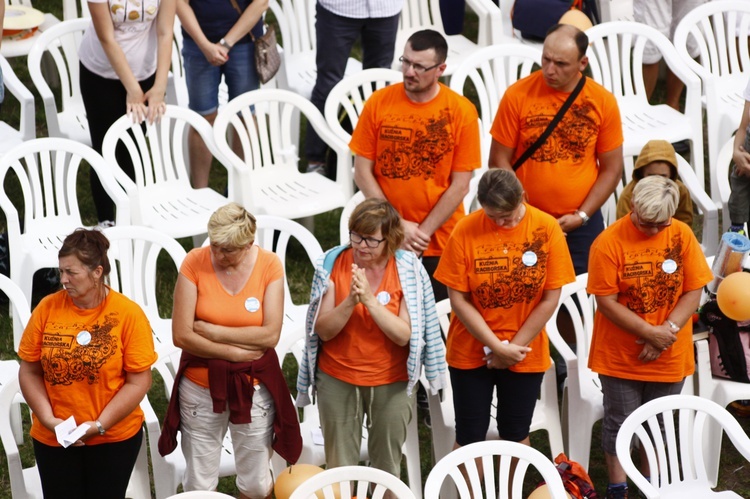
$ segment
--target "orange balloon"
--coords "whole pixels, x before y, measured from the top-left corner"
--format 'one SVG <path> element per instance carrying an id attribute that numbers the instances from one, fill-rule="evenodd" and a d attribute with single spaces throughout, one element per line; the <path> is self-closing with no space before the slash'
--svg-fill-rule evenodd
<path id="1" fill-rule="evenodd" d="M 559 21 L 560 24 L 567 24 L 576 27 L 582 31 L 586 31 L 588 29 L 592 27 L 592 23 L 590 19 L 584 13 L 577 9 L 570 9 L 563 14 Z"/>
<path id="2" fill-rule="evenodd" d="M 527 499 L 550 499 L 551 495 L 546 484 L 544 484 L 537 488 L 529 495 Z M 571 499 L 573 499 L 571 495 L 566 492 L 566 495 Z"/>
<path id="3" fill-rule="evenodd" d="M 728 318 L 737 321 L 745 321 L 750 320 L 750 273 L 740 271 L 732 273 L 724 278 L 717 289 L 717 302 L 720 309 Z"/>
<path id="4" fill-rule="evenodd" d="M 323 468 L 309 464 L 296 464 L 287 468 L 280 473 L 276 479 L 274 487 L 274 491 L 276 499 L 288 499 L 296 488 L 311 477 L 319 473 L 323 472 Z M 322 495 L 318 496 L 322 499 Z"/>

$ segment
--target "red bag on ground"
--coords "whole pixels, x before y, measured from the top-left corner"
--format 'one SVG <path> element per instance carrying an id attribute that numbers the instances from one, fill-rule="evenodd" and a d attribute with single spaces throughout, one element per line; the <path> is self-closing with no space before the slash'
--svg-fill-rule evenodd
<path id="1" fill-rule="evenodd" d="M 579 463 L 568 459 L 564 453 L 560 453 L 555 459 L 556 467 L 562 479 L 565 490 L 575 499 L 599 499 L 600 497 L 594 488 L 593 483 L 586 471 Z M 542 481 L 539 486 L 544 485 Z"/>

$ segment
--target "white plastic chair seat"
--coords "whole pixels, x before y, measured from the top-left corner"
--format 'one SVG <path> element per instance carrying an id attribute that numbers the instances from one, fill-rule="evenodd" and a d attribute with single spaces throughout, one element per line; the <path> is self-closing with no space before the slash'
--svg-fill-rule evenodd
<path id="1" fill-rule="evenodd" d="M 694 134 L 693 130 L 689 123 L 685 122 L 683 114 L 666 105 L 643 106 L 640 99 L 621 98 L 617 100 L 621 110 L 624 140 L 623 149 L 624 154 L 630 156 L 637 156 L 645 143 L 657 136 L 669 142 L 676 142 Z"/>
<path id="2" fill-rule="evenodd" d="M 322 175 L 315 173 L 301 173 L 294 169 L 288 169 L 253 173 L 251 197 L 262 206 L 262 212 L 291 219 L 300 217 L 299 213 L 322 213 L 343 206 L 346 200 L 342 191 L 334 186 L 331 181 Z"/>
<path id="3" fill-rule="evenodd" d="M 188 192 L 159 185 L 142 188 L 139 194 L 139 202 L 141 206 L 139 223 L 178 238 L 191 236 L 205 232 L 209 218 L 217 208 L 228 203 L 229 199 L 210 188 L 192 189 Z"/>
<path id="4" fill-rule="evenodd" d="M 82 103 L 71 103 L 62 111 L 57 113 L 57 119 L 59 128 L 63 136 L 70 139 L 87 145 L 91 144 L 90 134 L 85 109 Z"/>
<path id="5" fill-rule="evenodd" d="M 310 100 L 317 76 L 317 69 L 315 59 L 315 52 L 290 53 L 285 50 L 282 56 L 282 67 L 276 77 L 280 87 L 294 92 Z M 359 61 L 350 57 L 347 61 L 344 78 L 353 75 L 362 70 L 362 63 Z"/>
<path id="6" fill-rule="evenodd" d="M 0 48 L 0 55 L 6 58 L 10 58 L 23 56 L 27 56 L 31 50 L 34 44 L 39 38 L 43 32 L 61 22 L 60 20 L 50 13 L 44 13 L 44 21 L 30 37 L 22 39 L 12 39 L 8 38 L 4 39 Z M 25 4 L 23 1 L 21 5 Z M 31 6 L 29 2 L 28 6 Z"/>

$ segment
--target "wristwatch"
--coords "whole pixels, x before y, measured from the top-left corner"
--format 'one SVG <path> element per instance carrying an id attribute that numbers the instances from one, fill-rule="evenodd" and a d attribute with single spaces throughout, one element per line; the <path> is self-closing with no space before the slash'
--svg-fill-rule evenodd
<path id="1" fill-rule="evenodd" d="M 590 218 L 584 211 L 580 210 L 579 210 L 575 212 L 577 213 L 576 214 L 581 217 L 582 221 L 582 226 L 586 226 L 590 219 Z"/>
<path id="2" fill-rule="evenodd" d="M 95 424 L 96 426 L 100 435 L 104 435 L 106 431 L 98 419 L 97 421 L 96 419 Z"/>
<path id="3" fill-rule="evenodd" d="M 669 325 L 672 330 L 675 331 L 675 332 L 680 330 L 680 327 L 674 322 L 668 319 L 666 321 Z"/>
<path id="4" fill-rule="evenodd" d="M 223 37 L 221 40 L 220 38 L 219 45 L 220 45 L 228 50 L 230 50 L 232 49 L 232 45 L 230 45 Z"/>

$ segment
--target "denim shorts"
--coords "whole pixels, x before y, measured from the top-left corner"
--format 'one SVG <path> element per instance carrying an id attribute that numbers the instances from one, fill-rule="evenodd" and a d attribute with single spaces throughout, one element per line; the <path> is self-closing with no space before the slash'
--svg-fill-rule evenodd
<path id="1" fill-rule="evenodd" d="M 212 66 L 192 39 L 184 38 L 182 51 L 189 99 L 189 108 L 201 115 L 205 116 L 216 112 L 219 106 L 218 89 L 223 74 L 228 88 L 228 96 L 230 100 L 246 92 L 259 89 L 259 82 L 254 63 L 254 43 L 237 44 L 231 49 L 227 62 L 220 66 Z"/>

